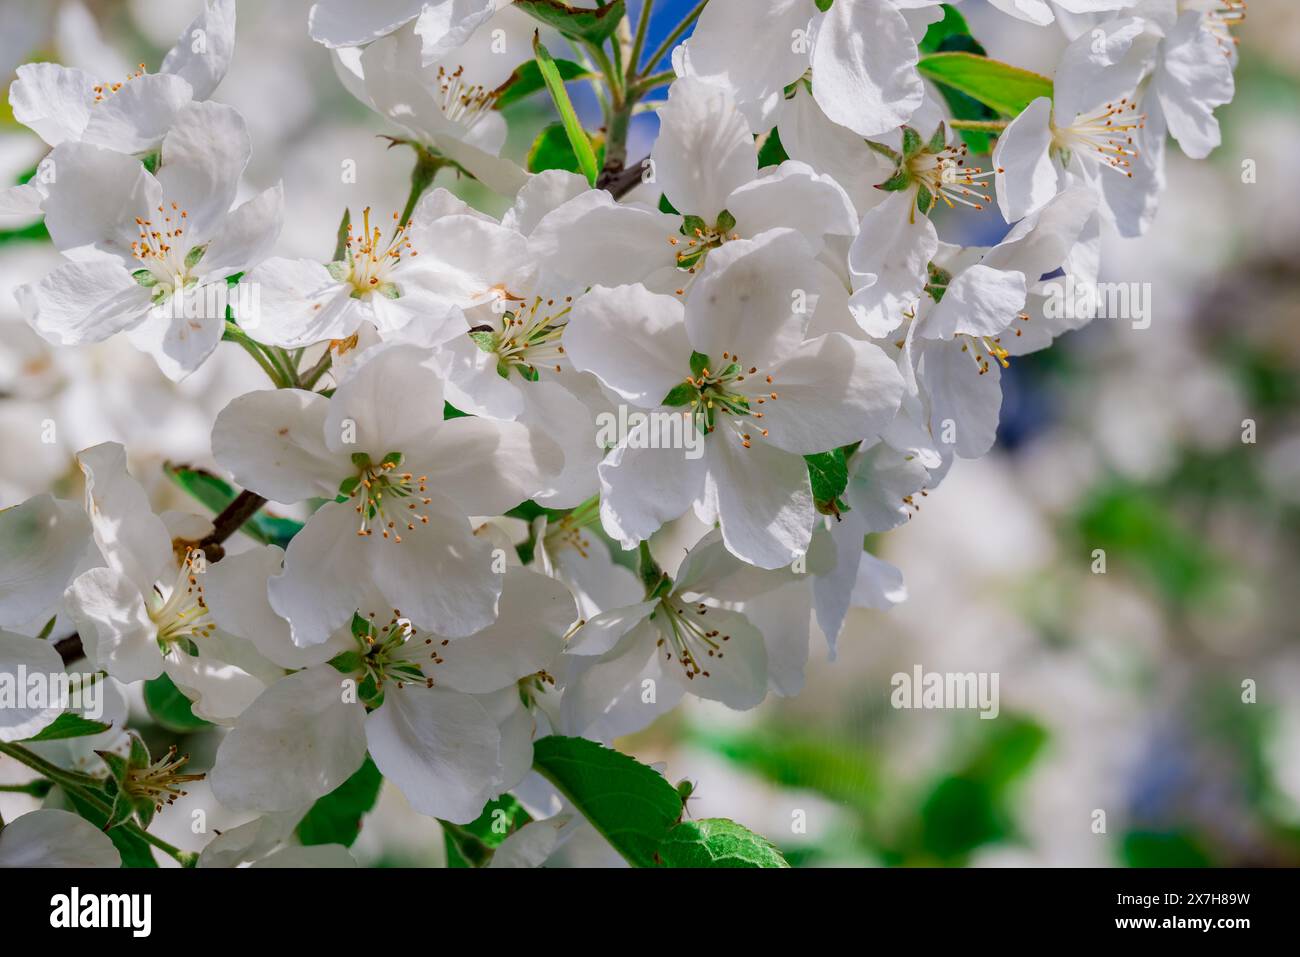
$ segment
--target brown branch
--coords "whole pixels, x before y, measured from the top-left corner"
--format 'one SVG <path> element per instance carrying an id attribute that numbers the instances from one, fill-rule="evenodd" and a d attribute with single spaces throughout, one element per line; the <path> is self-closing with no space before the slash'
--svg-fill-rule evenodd
<path id="1" fill-rule="evenodd" d="M 649 157 L 626 167 L 621 167 L 612 168 L 608 166 L 603 170 L 598 178 L 596 186 L 609 191 L 615 199 L 621 198 L 637 186 L 641 181 L 649 161 Z"/>
<path id="2" fill-rule="evenodd" d="M 220 513 L 213 519 L 213 531 L 196 543 L 196 547 L 202 550 L 208 562 L 217 562 L 226 555 L 222 543 L 254 516 L 265 503 L 266 499 L 245 489 Z M 59 653 L 65 666 L 85 656 L 82 640 L 77 632 L 55 642 L 55 648 Z"/>

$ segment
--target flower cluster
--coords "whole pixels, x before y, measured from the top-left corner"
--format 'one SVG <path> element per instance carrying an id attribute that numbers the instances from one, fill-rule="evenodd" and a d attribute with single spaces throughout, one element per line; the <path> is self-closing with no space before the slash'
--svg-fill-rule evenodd
<path id="1" fill-rule="evenodd" d="M 708 0 L 652 55 L 643 57 L 650 1 L 638 22 L 602 23 L 614 5 L 445 0 L 372 3 L 318 0 L 308 24 L 347 87 L 416 158 L 407 208 L 379 211 L 360 200 L 312 259 L 273 256 L 288 199 L 279 185 L 236 202 L 252 147 L 244 118 L 212 97 L 231 63 L 236 20 L 233 0 L 210 0 L 159 67 L 115 80 L 45 62 L 22 65 L 9 93 L 14 115 L 51 147 L 35 176 L 0 196 L 0 209 L 39 213 L 64 262 L 17 294 L 29 324 L 52 344 L 92 343 L 123 333 L 173 380 L 193 374 L 224 341 L 245 350 L 267 374 L 268 388 L 232 400 L 211 424 L 212 473 L 189 477 L 236 487 L 210 518 L 155 511 L 116 443 L 81 451 L 85 506 L 43 494 L 0 515 L 0 669 L 65 670 L 53 639 L 74 634 L 90 668 L 117 683 L 171 681 L 197 717 L 226 729 L 207 777 L 215 799 L 250 822 L 211 841 L 199 863 L 243 863 L 282 853 L 296 822 L 370 760 L 419 813 L 465 825 L 510 791 L 541 816 L 572 810 L 533 768 L 534 742 L 551 734 L 606 742 L 645 727 L 690 695 L 742 709 L 799 692 L 814 636 L 834 647 L 851 607 L 887 608 L 906 597 L 900 571 L 864 549 L 864 538 L 907 522 L 957 459 L 984 456 L 997 435 L 1003 369 L 1089 319 L 1093 311 L 1050 308 L 1059 281 L 1096 282 L 1103 233 L 1141 234 L 1157 211 L 1167 139 L 1198 159 L 1219 145 L 1215 109 L 1233 97 L 1233 28 L 1245 0 L 990 0 L 999 11 L 1069 39 L 1051 79 L 984 57 L 954 6 L 931 0 Z M 109 823 L 143 824 L 195 777 L 174 753 L 153 762 L 137 736 L 117 726 L 83 748 L 114 755 L 92 769 L 119 798 Z M 548 89 L 560 109 L 559 160 L 523 168 L 502 154 L 508 129 L 499 102 Z M 23 860 L 27 845 L 116 864 L 116 850 L 75 816 L 43 811 L 0 835 L 0 859 Z M 605 122 L 595 138 L 580 129 L 539 27 L 600 92 Z M 943 242 L 934 218 L 995 206 L 1011 229 L 990 249 Z M 653 147 L 640 164 L 627 159 L 627 127 L 648 93 L 664 88 Z M 55 708 L 0 709 L 0 742 L 25 741 L 59 718 Z M 475 179 L 509 205 L 498 219 L 449 192 L 454 177 Z M 521 862 L 540 863 L 570 828 L 566 820 L 512 850 Z"/>

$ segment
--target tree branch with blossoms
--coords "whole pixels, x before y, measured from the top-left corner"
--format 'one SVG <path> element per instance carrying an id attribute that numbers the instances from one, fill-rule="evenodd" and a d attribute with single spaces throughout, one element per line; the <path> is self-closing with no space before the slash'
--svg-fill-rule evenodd
<path id="1" fill-rule="evenodd" d="M 122 335 L 179 383 L 231 343 L 251 358 L 270 386 L 237 395 L 210 421 L 210 460 L 161 470 L 191 500 L 191 513 L 156 512 L 144 461 L 113 440 L 78 450 L 81 500 L 39 494 L 0 512 L 0 673 L 75 677 L 78 698 L 0 707 L 0 754 L 37 776 L 3 793 L 52 803 L 0 822 L 0 863 L 30 858 L 152 867 L 155 850 L 186 866 L 342 866 L 385 785 L 441 825 L 451 866 L 544 866 L 589 841 L 632 867 L 787 866 L 782 846 L 728 818 L 691 816 L 696 788 L 614 747 L 693 697 L 741 712 L 800 692 L 811 646 L 834 651 L 851 607 L 887 609 L 904 598 L 902 571 L 865 549 L 868 538 L 905 524 L 961 460 L 984 456 L 996 441 L 1003 369 L 1090 320 L 1097 303 L 1060 310 L 1061 281 L 1096 282 L 1103 234 L 1140 235 L 1154 216 L 1168 139 L 1198 159 L 1219 144 L 1214 110 L 1231 100 L 1237 2 L 1115 12 L 1113 2 L 1068 4 L 1089 30 L 1069 40 L 1052 77 L 988 57 L 956 5 L 875 0 L 704 0 L 677 16 L 652 1 L 422 0 L 375 5 L 317 0 L 306 28 L 389 141 L 415 154 L 404 205 L 388 219 L 362 200 L 318 239 L 319 258 L 276 256 L 285 209 L 313 201 L 275 185 L 237 203 L 254 143 L 240 111 L 212 98 L 229 66 L 236 31 L 233 0 L 209 0 L 157 70 L 105 83 L 53 62 L 23 64 L 9 92 L 14 115 L 49 147 L 33 177 L 3 193 L 2 208 L 38 216 L 60 262 L 16 293 L 27 322 L 50 344 L 91 344 Z M 178 847 L 149 830 L 179 800 L 244 822 Z M 122 688 L 138 689 L 157 731 L 203 741 L 202 768 L 129 717 Z M 960 246 L 959 217 L 997 209 L 1006 233 L 991 247 Z M 529 122 L 524 104 L 547 119 L 521 163 L 505 147 L 509 125 Z M 654 110 L 659 130 L 644 161 L 628 161 L 635 117 Z M 1052 4 L 998 10 L 1051 30 Z M 569 94 L 576 82 L 595 89 L 601 116 L 587 118 Z M 496 195 L 499 218 L 469 204 L 465 179 Z"/>

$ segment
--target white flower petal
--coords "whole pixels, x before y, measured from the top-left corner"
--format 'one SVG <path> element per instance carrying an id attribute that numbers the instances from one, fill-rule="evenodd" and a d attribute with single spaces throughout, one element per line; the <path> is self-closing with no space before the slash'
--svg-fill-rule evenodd
<path id="1" fill-rule="evenodd" d="M 682 213 L 700 216 L 710 225 L 726 207 L 730 194 L 754 179 L 757 173 L 757 157 L 753 138 L 743 117 L 736 111 L 734 101 L 726 89 L 691 77 L 677 79 L 670 87 L 666 104 L 659 109 L 659 133 L 651 154 L 656 182 L 675 209 Z"/>
<path id="2" fill-rule="evenodd" d="M 271 685 L 245 710 L 234 728 L 222 740 L 208 779 L 216 799 L 231 810 L 248 810 L 266 813 L 305 807 L 345 782 L 363 763 L 367 749 L 365 709 L 358 703 L 345 701 L 345 677 L 326 664 L 292 674 Z"/>
<path id="3" fill-rule="evenodd" d="M 236 0 L 205 0 L 204 8 L 179 36 L 176 43 L 163 60 L 159 71 L 178 75 L 188 82 L 195 100 L 207 100 L 228 72 L 234 49 L 236 20 Z"/>
<path id="4" fill-rule="evenodd" d="M 894 363 L 876 345 L 834 333 L 808 341 L 772 368 L 773 384 L 757 386 L 749 408 L 765 413 L 763 419 L 749 424 L 769 430 L 764 439 L 781 449 L 801 455 L 823 452 L 879 434 L 893 418 L 901 402 L 903 382 Z M 760 406 L 758 398 L 766 399 Z"/>
<path id="5" fill-rule="evenodd" d="M 260 342 L 286 348 L 298 348 L 324 340 L 345 338 L 355 332 L 361 318 L 350 297 L 351 287 L 334 279 L 322 264 L 306 259 L 271 258 L 255 267 L 243 280 L 259 289 L 259 309 L 255 316 L 241 317 L 241 325 Z"/>
<path id="6" fill-rule="evenodd" d="M 5 685 L 16 695 L 28 696 L 32 687 L 27 679 L 37 676 L 43 677 L 47 688 L 51 687 L 50 682 L 65 672 L 61 657 L 51 642 L 0 631 L 0 674 L 6 677 Z M 42 700 L 25 699 L 8 700 L 0 710 L 0 742 L 19 741 L 35 735 L 53 722 L 64 709 L 63 701 Z"/>
<path id="7" fill-rule="evenodd" d="M 120 856 L 112 841 L 104 832 L 76 814 L 58 809 L 42 809 L 24 814 L 8 823 L 0 835 L 0 868 L 117 868 L 121 866 Z"/>
<path id="8" fill-rule="evenodd" d="M 755 441 L 746 449 L 728 427 L 717 431 L 707 444 L 709 486 L 717 501 L 723 537 L 728 549 L 739 558 L 761 568 L 772 569 L 788 565 L 808 550 L 815 513 L 806 465 L 801 456 L 789 453 L 762 441 Z"/>
<path id="9" fill-rule="evenodd" d="M 920 56 L 906 20 L 888 0 L 850 0 L 833 4 L 817 25 L 812 47 L 813 95 L 829 119 L 865 137 L 878 135 L 905 123 L 921 104 L 925 93 L 916 65 Z"/>
<path id="10" fill-rule="evenodd" d="M 129 578 L 110 568 L 100 568 L 88 570 L 74 580 L 67 593 L 69 611 L 77 625 L 87 659 L 123 682 L 153 679 L 163 672 L 163 661 L 157 642 L 157 629 L 149 617 L 141 592 Z"/>
<path id="11" fill-rule="evenodd" d="M 109 567 L 132 581 L 140 594 L 148 594 L 173 561 L 170 535 L 161 519 L 154 514 L 146 492 L 127 470 L 125 449 L 119 443 L 101 443 L 78 454 L 77 458 L 85 479 L 86 511 L 90 519 L 95 540 Z"/>
<path id="12" fill-rule="evenodd" d="M 630 401 L 646 407 L 656 407 L 673 387 L 681 383 L 690 372 L 691 345 L 687 337 L 682 304 L 671 296 L 653 294 L 640 285 L 627 285 L 614 288 L 597 286 L 576 301 L 563 335 L 564 347 L 575 369 L 592 373 L 605 385 Z"/>
<path id="13" fill-rule="evenodd" d="M 343 478 L 355 471 L 346 453 L 331 451 L 325 444 L 325 425 L 330 400 L 306 390 L 282 389 L 247 393 L 231 401 L 216 418 L 211 439 L 213 455 L 231 473 L 237 483 L 273 501 L 290 504 L 316 496 L 334 497 Z"/>
<path id="14" fill-rule="evenodd" d="M 383 705 L 366 718 L 365 726 L 371 754 L 380 772 L 398 786 L 416 812 L 458 823 L 470 823 L 480 814 L 486 801 L 494 794 L 501 769 L 499 756 L 501 740 L 497 723 L 478 700 L 470 696 L 436 688 L 409 685 L 402 688 L 387 688 Z"/>
<path id="15" fill-rule="evenodd" d="M 443 661 L 427 670 L 439 686 L 471 694 L 484 694 L 512 687 L 518 680 L 549 668 L 564 648 L 564 635 L 578 617 L 574 597 L 560 581 L 523 569 L 508 571 L 500 601 L 498 619 L 486 629 L 436 649 Z"/>
<path id="16" fill-rule="evenodd" d="M 17 506 L 0 511 L 0 626 L 16 626 L 28 623 L 56 606 L 78 565 L 90 546 L 90 525 L 82 508 L 75 503 L 56 499 L 47 493 L 30 498 Z"/>
<path id="17" fill-rule="evenodd" d="M 884 338 L 902 323 L 905 313 L 914 309 L 926 283 L 928 265 L 938 250 L 937 232 L 928 217 L 915 213 L 912 191 L 900 191 L 892 195 L 865 215 L 849 253 L 849 263 L 855 291 L 850 300 L 850 310 L 860 327 L 872 338 Z"/>
<path id="18" fill-rule="evenodd" d="M 1000 137 L 994 150 L 993 165 L 999 171 L 994 179 L 999 208 L 1007 222 L 1014 222 L 1039 209 L 1058 193 L 1058 171 L 1050 153 L 1052 142 L 1052 100 L 1041 96 L 1028 105 L 1021 114 L 1014 119 Z"/>

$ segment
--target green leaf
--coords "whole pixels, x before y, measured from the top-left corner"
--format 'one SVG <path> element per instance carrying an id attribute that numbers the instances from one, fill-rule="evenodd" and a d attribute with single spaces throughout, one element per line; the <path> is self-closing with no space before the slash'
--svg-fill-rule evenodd
<path id="1" fill-rule="evenodd" d="M 111 724 L 90 720 L 70 712 L 64 712 L 57 717 L 54 722 L 35 735 L 21 740 L 31 742 L 55 740 L 87 736 L 101 733 L 110 729 Z"/>
<path id="2" fill-rule="evenodd" d="M 123 866 L 130 868 L 154 868 L 158 865 L 153 855 L 151 846 L 135 833 L 124 828 L 116 827 L 106 830 L 107 835 L 116 847 L 121 857 Z M 109 822 L 109 815 L 86 802 L 83 798 L 71 792 L 61 791 L 68 805 L 79 815 L 102 830 L 106 829 Z M 107 804 L 113 805 L 113 799 L 103 792 L 98 792 L 97 796 Z"/>
<path id="3" fill-rule="evenodd" d="M 476 820 L 458 829 L 444 827 L 449 867 L 464 868 L 474 866 L 461 851 L 466 842 L 467 835 L 477 839 L 479 843 L 494 850 L 514 831 L 531 821 L 531 817 L 521 804 L 510 794 L 505 794 L 489 802 Z"/>
<path id="4" fill-rule="evenodd" d="M 529 60 L 519 66 L 499 89 L 494 108 L 501 109 L 526 97 L 544 88 L 545 84 L 539 65 L 535 60 Z M 594 75 L 582 65 L 569 60 L 557 59 L 555 65 L 562 80 L 566 82 L 587 78 Z"/>
<path id="5" fill-rule="evenodd" d="M 577 159 L 579 168 L 590 184 L 594 186 L 598 172 L 597 160 L 590 139 L 579 121 L 556 63 L 540 40 L 540 34 L 535 32 L 533 42 L 533 50 L 542 77 L 560 115 L 562 124 L 573 152 Z M 617 6 L 622 7 L 621 0 Z"/>
<path id="6" fill-rule="evenodd" d="M 1007 116 L 1017 116 L 1038 97 L 1053 97 L 1053 88 L 1051 79 L 1036 73 L 968 52 L 942 52 L 921 57 L 918 67 L 921 73 L 930 79 L 950 87 Z"/>
<path id="7" fill-rule="evenodd" d="M 231 485 L 212 473 L 202 469 L 180 464 L 164 463 L 163 472 L 188 493 L 215 513 L 221 512 L 233 501 L 237 494 Z M 276 544 L 283 548 L 304 525 L 299 521 L 267 514 L 260 510 L 241 527 L 242 532 L 262 544 Z"/>
<path id="8" fill-rule="evenodd" d="M 534 743 L 534 768 L 555 786 L 631 865 L 650 868 L 659 864 L 658 849 L 680 817 L 683 803 L 674 788 L 659 773 L 624 754 L 584 739 L 550 736 Z"/>
<path id="9" fill-rule="evenodd" d="M 832 451 L 805 456 L 814 500 L 819 504 L 835 502 L 844 492 L 848 483 L 847 460 L 843 449 L 836 449 Z"/>
<path id="10" fill-rule="evenodd" d="M 187 733 L 211 727 L 211 723 L 193 714 L 191 701 L 177 687 L 166 673 L 145 682 L 143 694 L 146 706 L 152 718 L 160 725 L 168 730 L 178 733 Z"/>
<path id="11" fill-rule="evenodd" d="M 566 132 L 561 123 L 553 123 L 544 128 L 532 144 L 526 158 L 526 165 L 528 170 L 535 173 L 551 169 L 559 169 L 579 174 L 583 173 L 577 157 L 574 153 Z M 603 148 L 597 152 L 603 155 Z"/>
<path id="12" fill-rule="evenodd" d="M 676 867 L 781 868 L 789 866 L 776 848 L 764 838 L 728 819 L 713 818 L 694 821 L 684 821 L 672 829 L 658 850 L 663 866 Z"/>
<path id="13" fill-rule="evenodd" d="M 615 32 L 625 13 L 625 0 L 616 0 L 593 9 L 572 7 L 560 0 L 515 0 L 514 6 L 568 37 L 598 44 L 602 43 Z"/>
<path id="14" fill-rule="evenodd" d="M 834 0 L 814 0 L 819 11 L 824 13 L 830 10 L 833 4 Z"/>
<path id="15" fill-rule="evenodd" d="M 766 167 L 779 165 L 789 159 L 788 155 L 781 141 L 777 128 L 773 128 L 764 140 L 758 152 L 758 167 L 761 169 Z"/>
<path id="16" fill-rule="evenodd" d="M 944 48 L 945 41 L 958 37 L 971 37 L 969 27 L 964 17 L 957 8 L 946 3 L 941 6 L 944 14 L 942 19 L 930 24 L 924 37 L 918 45 L 921 53 L 926 54 L 938 52 Z"/>
<path id="17" fill-rule="evenodd" d="M 362 817 L 374 807 L 384 778 L 368 755 L 361 767 L 344 782 L 328 794 L 316 801 L 297 826 L 297 835 L 303 845 L 315 845 L 335 843 L 350 847 L 359 835 Z"/>

